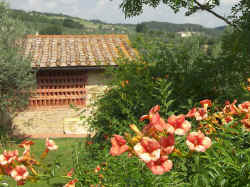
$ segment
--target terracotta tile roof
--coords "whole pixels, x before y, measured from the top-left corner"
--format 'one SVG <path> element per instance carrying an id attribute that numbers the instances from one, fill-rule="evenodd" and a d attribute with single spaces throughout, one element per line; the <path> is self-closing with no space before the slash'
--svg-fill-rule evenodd
<path id="1" fill-rule="evenodd" d="M 122 53 L 126 57 L 131 59 L 137 56 L 137 52 L 130 45 L 127 35 L 28 35 L 24 45 L 25 52 L 25 56 L 31 56 L 32 60 L 32 67 L 62 67 L 85 66 L 95 66 L 116 65 L 115 60 Z"/>

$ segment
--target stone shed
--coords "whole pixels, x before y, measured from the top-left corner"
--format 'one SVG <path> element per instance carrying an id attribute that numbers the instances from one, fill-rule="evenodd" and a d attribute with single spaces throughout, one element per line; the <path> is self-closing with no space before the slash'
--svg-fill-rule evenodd
<path id="1" fill-rule="evenodd" d="M 32 60 L 32 67 L 37 71 L 37 87 L 30 99 L 30 103 L 28 108 L 17 115 L 13 121 L 16 132 L 21 134 L 37 136 L 50 136 L 68 134 L 74 135 L 77 134 L 83 135 L 87 133 L 87 127 L 81 124 L 85 124 L 80 118 L 81 110 L 86 110 L 82 115 L 91 115 L 91 108 L 87 107 L 91 99 L 97 95 L 102 94 L 106 87 L 106 83 L 109 78 L 104 73 L 106 66 L 116 66 L 116 60 L 121 54 L 128 58 L 133 58 L 137 55 L 135 50 L 131 47 L 127 35 L 28 35 L 24 42 L 25 56 L 29 56 Z M 80 108 L 80 111 L 73 110 L 70 106 L 71 104 Z"/>

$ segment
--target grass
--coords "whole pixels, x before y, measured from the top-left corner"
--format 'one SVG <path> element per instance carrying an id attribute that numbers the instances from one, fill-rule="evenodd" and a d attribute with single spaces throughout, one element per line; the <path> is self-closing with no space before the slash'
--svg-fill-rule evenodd
<path id="1" fill-rule="evenodd" d="M 72 153 L 74 149 L 77 144 L 83 141 L 82 137 L 78 139 L 74 138 L 63 138 L 61 139 L 54 139 L 55 142 L 58 146 L 59 147 L 57 151 L 51 151 L 42 163 L 45 165 L 50 166 L 50 168 L 54 166 L 56 168 L 55 170 L 56 176 L 65 176 L 70 169 L 71 169 L 73 164 L 72 157 Z M 61 187 L 70 180 L 56 177 L 53 178 L 47 181 L 39 181 L 35 183 L 33 183 L 29 182 L 24 185 L 24 187 Z M 34 139 L 32 140 L 35 144 L 31 147 L 31 152 L 34 156 L 36 158 L 39 160 L 41 155 L 45 148 L 45 140 L 43 139 Z M 12 142 L 8 144 L 7 149 L 12 150 L 17 148 L 19 150 L 19 154 L 22 154 L 23 151 L 22 148 L 19 148 L 18 145 L 21 141 L 15 141 L 17 142 Z M 8 182 L 11 187 L 15 186 L 15 182 L 11 179 L 8 180 Z M 49 173 L 53 173 L 53 170 L 49 170 Z"/>

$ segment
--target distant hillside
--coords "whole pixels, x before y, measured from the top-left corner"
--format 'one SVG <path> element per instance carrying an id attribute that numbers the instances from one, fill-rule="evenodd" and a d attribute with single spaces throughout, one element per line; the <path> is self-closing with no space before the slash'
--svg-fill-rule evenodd
<path id="1" fill-rule="evenodd" d="M 156 30 L 168 32 L 186 32 L 184 31 L 191 32 L 199 32 L 211 35 L 217 35 L 221 34 L 224 30 L 224 27 L 219 29 L 215 28 L 207 28 L 197 24 L 188 24 L 190 23 L 184 24 L 177 24 L 165 22 L 160 22 L 152 21 L 150 22 L 144 22 L 144 23 L 149 30 Z"/>
<path id="2" fill-rule="evenodd" d="M 224 31 L 226 31 L 224 30 L 228 27 L 226 26 L 222 26 L 214 28 L 215 30 Z"/>
<path id="3" fill-rule="evenodd" d="M 27 12 L 20 10 L 11 10 L 10 14 L 13 18 L 22 20 L 26 24 L 29 29 L 30 27 L 29 33 L 33 34 L 42 30 L 48 27 L 54 27 L 56 26 L 61 28 L 63 34 L 91 34 L 89 33 L 95 34 L 116 33 L 127 34 L 134 33 L 136 29 L 136 24 L 112 24 L 106 23 L 100 20 L 88 20 L 76 17 L 74 17 L 62 14 L 48 13 L 43 13 L 35 11 Z M 220 35 L 224 31 L 225 27 L 218 27 L 213 29 L 211 28 L 206 28 L 200 25 L 194 24 L 178 24 L 163 22 L 151 21 L 153 22 L 144 22 L 149 31 L 164 32 L 183 32 L 187 31 L 196 32 L 200 32 L 209 35 Z"/>
<path id="4" fill-rule="evenodd" d="M 86 34 L 111 33 L 127 33 L 134 32 L 134 29 L 131 29 L 124 26 L 105 23 L 101 21 L 97 20 L 91 20 L 91 21 L 83 19 L 62 14 L 46 13 L 37 12 L 37 11 L 26 12 L 22 10 L 11 10 L 10 13 L 11 17 L 22 20 L 27 27 L 30 28 L 30 33 L 33 34 L 42 30 L 45 28 L 50 27 L 54 27 L 56 26 L 61 28 L 63 32 L 62 34 Z"/>

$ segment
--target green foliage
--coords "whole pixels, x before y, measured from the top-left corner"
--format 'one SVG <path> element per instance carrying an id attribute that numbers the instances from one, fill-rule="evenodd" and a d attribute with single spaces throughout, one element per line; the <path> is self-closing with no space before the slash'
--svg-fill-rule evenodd
<path id="1" fill-rule="evenodd" d="M 137 24 L 136 27 L 136 32 L 145 33 L 148 29 L 145 23 L 139 23 L 141 24 Z"/>
<path id="2" fill-rule="evenodd" d="M 210 186 L 249 186 L 249 179 L 250 181 L 249 175 L 250 169 L 249 165 L 250 159 L 249 155 L 250 151 L 249 147 L 250 145 L 250 135 L 248 132 L 244 132 L 240 129 L 233 131 L 228 127 L 228 132 L 218 133 L 215 135 L 219 138 L 218 142 L 214 142 L 213 149 L 210 150 L 202 157 L 204 166 L 206 162 L 206 167 L 202 171 L 201 175 L 206 176 L 210 179 Z M 237 135 L 233 135 L 234 132 Z"/>
<path id="3" fill-rule="evenodd" d="M 172 82 L 172 86 L 175 103 L 170 110 L 179 110 L 181 106 L 188 105 L 188 100 L 191 100 L 195 102 L 207 98 L 223 102 L 228 99 L 231 100 L 235 98 L 242 100 L 246 99 L 246 92 L 241 85 L 246 81 L 249 64 L 245 61 L 239 62 L 236 58 L 232 58 L 232 55 L 228 56 L 223 54 L 219 43 L 212 44 L 208 45 L 208 40 L 202 36 L 195 36 L 187 38 L 171 38 L 167 36 L 163 37 L 151 37 L 140 35 L 133 39 L 134 45 L 139 51 L 142 56 L 144 61 L 155 63 L 158 70 L 158 76 L 168 75 L 168 79 Z M 205 45 L 207 49 L 204 49 Z"/>
<path id="4" fill-rule="evenodd" d="M 74 166 L 77 178 L 79 179 L 81 186 L 97 185 L 112 186 L 159 186 L 164 187 L 177 186 L 181 187 L 186 186 L 195 187 L 193 186 L 222 187 L 232 186 L 233 187 L 244 186 L 248 187 L 250 178 L 250 169 L 249 165 L 250 159 L 250 133 L 246 131 L 242 130 L 242 125 L 239 121 L 241 118 L 234 116 L 234 120 L 226 125 L 219 124 L 215 125 L 216 131 L 208 136 L 212 139 L 212 146 L 204 152 L 194 152 L 189 150 L 185 142 L 187 136 L 176 136 L 175 140 L 176 144 L 175 147 L 178 151 L 167 156 L 173 163 L 173 168 L 168 172 L 163 175 L 158 176 L 152 174 L 142 161 L 134 157 L 129 157 L 127 153 L 117 157 L 112 157 L 109 153 L 110 145 L 109 140 L 104 140 L 101 144 L 95 139 L 89 138 L 75 149 L 74 154 Z M 192 131 L 196 131 L 196 123 L 194 119 L 192 122 Z M 94 171 L 98 165 L 101 171 Z M 213 106 L 214 110 L 217 106 Z"/>
<path id="5" fill-rule="evenodd" d="M 185 177 L 184 181 L 192 186 L 232 186 L 236 187 L 241 186 L 248 186 L 249 176 L 250 169 L 248 164 L 250 160 L 249 153 L 250 149 L 250 133 L 247 131 L 242 129 L 242 124 L 240 121 L 244 115 L 234 116 L 234 120 L 227 124 L 221 124 L 221 122 L 212 125 L 216 130 L 212 133 L 208 135 L 212 141 L 212 146 L 203 153 L 191 152 L 188 154 L 183 154 L 187 150 L 186 145 L 182 146 L 175 147 L 181 151 L 182 155 L 174 154 L 174 158 L 176 159 L 174 163 L 177 174 L 180 177 L 184 176 Z M 175 142 L 185 142 L 185 137 L 178 137 Z M 212 124 L 208 121 L 200 122 L 199 124 Z M 213 110 L 218 109 L 218 105 L 213 106 Z M 194 128 L 195 124 L 195 120 L 193 120 L 192 125 Z"/>
<path id="6" fill-rule="evenodd" d="M 232 29 L 227 31 L 227 33 L 223 36 L 222 41 L 223 56 L 226 56 L 228 63 L 232 64 L 236 70 L 236 72 L 242 71 L 241 72 L 241 74 L 244 74 L 245 81 L 241 81 L 242 86 L 246 85 L 246 79 L 249 78 L 250 72 L 250 55 L 249 50 L 250 52 L 250 2 L 248 1 L 242 0 L 238 2 L 237 2 L 233 8 L 232 9 L 232 16 L 231 18 L 233 22 L 237 27 L 237 29 Z M 249 92 L 245 94 L 246 98 L 250 98 L 250 94 Z"/>
<path id="7" fill-rule="evenodd" d="M 137 16 L 143 13 L 144 8 L 145 6 L 149 6 L 155 8 L 159 6 L 161 2 L 162 3 L 171 8 L 176 13 L 184 9 L 185 11 L 185 15 L 188 16 L 193 14 L 197 12 L 198 11 L 206 11 L 213 14 L 216 17 L 222 20 L 228 24 L 235 27 L 235 25 L 225 17 L 215 12 L 214 9 L 215 8 L 220 5 L 220 1 L 218 0 L 210 0 L 201 2 L 198 0 L 149 0 L 145 1 L 137 0 L 123 0 L 121 4 L 120 5 L 126 17 L 130 17 Z"/>
<path id="8" fill-rule="evenodd" d="M 39 163 L 43 166 L 38 169 L 36 167 L 35 169 L 39 174 L 38 180 L 28 181 L 25 183 L 24 187 L 54 187 L 59 186 L 61 187 L 71 179 L 65 177 L 70 170 L 73 166 L 73 161 L 72 154 L 75 148 L 76 148 L 78 144 L 84 140 L 81 138 L 61 138 L 55 140 L 55 141 L 59 148 L 55 151 L 50 151 L 45 159 Z M 45 149 L 45 139 L 31 139 L 35 144 L 31 148 L 31 153 L 34 158 L 39 158 Z M 20 139 L 15 139 L 10 142 L 2 147 L 0 147 L 0 155 L 5 150 L 13 150 L 18 149 L 20 157 L 24 149 L 17 146 L 23 141 Z M 9 176 L 7 178 L 2 176 L 0 182 L 6 181 L 10 187 L 16 186 L 16 182 Z M 32 175 L 31 171 L 29 174 Z M 5 180 L 2 179 L 5 178 Z M 1 187 L 1 182 L 0 185 Z"/>
<path id="9" fill-rule="evenodd" d="M 40 33 L 38 34 L 51 35 L 61 35 L 62 33 L 62 27 L 60 26 L 54 25 L 56 26 L 51 26 L 44 28 L 38 32 Z"/>
<path id="10" fill-rule="evenodd" d="M 75 20 L 69 19 L 64 19 L 63 21 L 63 25 L 64 27 L 75 28 L 82 29 L 85 27 L 83 25 L 79 23 L 74 21 Z"/>
<path id="11" fill-rule="evenodd" d="M 97 130 L 98 135 L 95 137 L 103 139 L 103 134 L 110 135 L 116 133 L 121 133 L 127 131 L 129 124 L 133 123 L 137 123 L 139 117 L 149 110 L 154 105 L 158 104 L 162 107 L 162 111 L 166 114 L 168 110 L 169 105 L 173 102 L 170 97 L 171 93 L 171 83 L 164 78 L 166 77 L 159 77 L 158 75 L 159 67 L 154 64 L 143 63 L 139 60 L 140 61 L 129 61 L 125 59 L 121 59 L 121 62 L 119 66 L 114 68 L 110 68 L 107 74 L 112 77 L 111 88 L 106 94 L 97 101 L 96 105 L 98 109 L 97 110 L 90 122 L 93 128 Z"/>
<path id="12" fill-rule="evenodd" d="M 208 38 L 201 36 L 195 36 L 187 38 L 182 38 L 177 36 L 169 37 L 166 35 L 159 36 L 139 34 L 132 39 L 134 47 L 138 49 L 141 55 L 141 59 L 131 62 L 123 60 L 117 68 L 111 69 L 107 73 L 113 78 L 110 90 L 96 103 L 97 109 L 96 114 L 89 120 L 92 127 L 97 130 L 96 138 L 103 140 L 103 135 L 118 134 L 122 133 L 128 129 L 128 125 L 132 123 L 137 123 L 138 118 L 152 107 L 158 103 L 161 107 L 161 111 L 164 116 L 168 115 L 170 111 L 183 111 L 191 105 L 203 99 L 210 99 L 222 104 L 226 100 L 232 100 L 236 98 L 240 101 L 244 101 L 250 94 L 243 88 L 246 81 L 249 63 L 240 63 L 230 56 L 222 55 L 221 44 L 217 43 L 208 45 Z"/>
<path id="13" fill-rule="evenodd" d="M 109 155 L 109 151 L 110 145 L 102 147 L 102 145 L 95 143 L 91 145 L 88 145 L 86 140 L 86 145 L 83 143 L 78 146 L 74 153 L 74 165 L 76 176 L 79 180 L 80 186 L 87 186 L 99 184 L 99 185 L 119 187 L 135 186 L 142 187 L 148 186 L 161 187 L 171 185 L 178 185 L 178 181 L 175 176 L 170 173 L 160 176 L 153 175 L 143 163 L 134 157 L 128 157 L 127 153 L 119 157 L 113 157 Z M 100 172 L 95 173 L 95 169 L 98 164 L 101 168 Z"/>
<path id="14" fill-rule="evenodd" d="M 223 131 L 217 132 L 211 136 L 213 143 L 212 147 L 210 148 L 204 153 L 199 154 L 195 153 L 193 158 L 180 159 L 176 164 L 178 164 L 179 172 L 185 172 L 187 177 L 186 178 L 187 182 L 193 184 L 193 186 L 248 186 L 249 176 L 250 169 L 248 164 L 246 164 L 250 162 L 249 152 L 250 138 L 250 134 L 247 132 L 242 130 L 239 125 L 236 129 L 232 129 L 229 124 L 228 127 Z"/>
<path id="15" fill-rule="evenodd" d="M 237 29 L 235 29 L 230 32 L 228 32 L 228 35 L 224 37 L 224 41 L 223 46 L 225 50 L 225 52 L 229 54 L 233 54 L 233 56 L 242 57 L 250 58 L 250 52 L 249 54 L 250 48 L 250 3 L 249 1 L 241 0 L 232 8 L 232 19 L 235 25 L 237 25 Z"/>
<path id="16" fill-rule="evenodd" d="M 122 0 L 124 1 L 120 5 L 124 12 L 126 16 L 130 17 L 139 15 L 143 12 L 144 6 L 150 6 L 155 8 L 155 7 L 159 6 L 161 2 L 165 4 L 171 8 L 176 12 L 177 12 L 182 8 L 186 8 L 186 14 L 194 13 L 199 10 L 204 10 L 205 8 L 212 9 L 220 4 L 218 0 L 212 1 L 208 1 L 205 3 L 204 3 L 203 7 L 199 7 L 196 0 L 177 0 L 179 1 L 173 0 L 150 0 L 146 1 L 134 0 Z"/>
<path id="17" fill-rule="evenodd" d="M 232 46 L 228 39 L 231 35 L 227 35 L 218 43 L 211 42 L 202 36 L 197 36 L 185 39 L 177 36 L 173 37 L 158 37 L 151 35 L 138 35 L 134 40 L 133 45 L 140 51 L 141 59 L 137 62 L 121 64 L 117 69 L 112 70 L 111 74 L 114 78 L 113 86 L 97 103 L 98 110 L 91 122 L 93 128 L 97 129 L 97 135 L 93 138 L 94 143 L 89 148 L 81 147 L 76 152 L 76 158 L 77 173 L 82 185 L 99 184 L 110 186 L 216 186 L 248 186 L 250 168 L 248 164 L 250 160 L 249 154 L 250 136 L 248 132 L 244 131 L 238 126 L 231 128 L 229 124 L 224 130 L 217 130 L 212 136 L 213 146 L 204 153 L 194 153 L 179 155 L 175 153 L 169 156 L 175 167 L 168 173 L 162 176 L 151 176 L 141 163 L 125 155 L 118 159 L 114 159 L 108 155 L 107 143 L 104 139 L 104 135 L 121 134 L 128 128 L 128 124 L 137 122 L 138 118 L 156 104 L 161 104 L 163 111 L 163 116 L 175 111 L 186 113 L 194 103 L 202 99 L 209 98 L 221 103 L 228 99 L 230 100 L 237 99 L 242 101 L 249 98 L 249 92 L 244 91 L 243 86 L 249 74 L 249 59 L 247 54 L 242 52 L 239 48 L 235 49 L 236 53 L 232 53 L 231 47 L 225 48 L 225 40 Z M 133 11 L 141 11 L 143 3 L 156 7 L 160 1 L 124 1 L 128 6 L 128 10 L 133 16 Z M 109 164 L 99 171 L 103 177 L 93 172 L 95 167 L 105 161 Z M 186 144 L 176 147 L 182 152 L 187 152 Z M 176 138 L 176 142 L 185 143 L 185 136 Z M 232 31 L 236 36 L 243 31 Z M 174 7 L 184 1 L 175 1 Z M 235 40 L 240 43 L 243 38 Z M 174 99 L 174 103 L 168 102 Z M 235 124 L 240 123 L 236 119 Z M 140 122 L 137 126 L 143 126 Z M 169 3 L 174 1 L 164 1 Z M 160 97 L 155 100 L 155 96 Z M 171 81 L 171 90 L 169 84 Z M 83 164 L 84 160 L 88 162 Z M 83 155 L 82 159 L 78 158 Z"/>
<path id="18" fill-rule="evenodd" d="M 22 49 L 17 48 L 21 41 L 20 39 L 25 32 L 25 27 L 19 22 L 8 17 L 8 10 L 2 2 L 0 5 L 0 26 L 1 24 L 0 33 L 0 87 L 0 112 L 5 113 L 12 113 L 19 109 L 21 109 L 27 104 L 30 93 L 30 91 L 34 84 L 35 79 L 33 69 L 32 71 L 31 65 L 28 59 L 23 58 L 20 54 L 22 54 Z"/>

